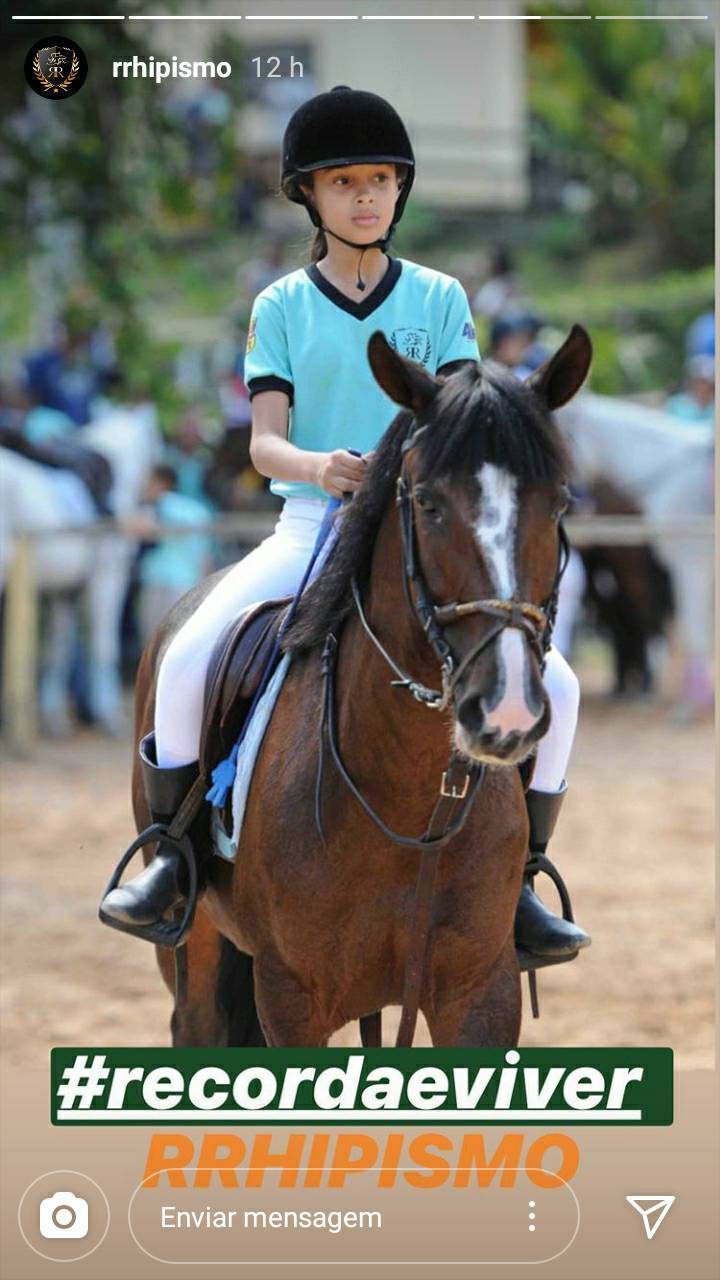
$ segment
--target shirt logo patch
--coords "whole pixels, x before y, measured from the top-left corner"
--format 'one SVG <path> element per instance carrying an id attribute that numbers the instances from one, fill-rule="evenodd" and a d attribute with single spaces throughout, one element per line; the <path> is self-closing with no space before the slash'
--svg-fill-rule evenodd
<path id="1" fill-rule="evenodd" d="M 472 324 L 468 321 L 466 322 L 462 331 L 462 337 L 472 340 L 476 340 L 476 330 Z"/>
<path id="2" fill-rule="evenodd" d="M 428 363 L 432 349 L 430 338 L 427 330 L 413 327 L 395 328 L 390 336 L 390 344 L 398 353 L 413 361 L 424 365 Z"/>
<path id="3" fill-rule="evenodd" d="M 256 317 L 253 315 L 250 320 L 247 339 L 246 354 L 249 354 L 253 350 L 256 343 Z"/>

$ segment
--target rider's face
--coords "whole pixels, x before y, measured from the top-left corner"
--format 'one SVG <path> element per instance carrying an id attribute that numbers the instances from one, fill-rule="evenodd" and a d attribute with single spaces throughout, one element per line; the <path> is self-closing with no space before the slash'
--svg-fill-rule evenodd
<path id="1" fill-rule="evenodd" d="M 375 163 L 354 165 L 314 171 L 312 196 L 324 224 L 332 230 L 348 239 L 361 243 L 365 241 L 369 243 L 384 236 L 389 229 L 400 189 L 394 164 Z"/>

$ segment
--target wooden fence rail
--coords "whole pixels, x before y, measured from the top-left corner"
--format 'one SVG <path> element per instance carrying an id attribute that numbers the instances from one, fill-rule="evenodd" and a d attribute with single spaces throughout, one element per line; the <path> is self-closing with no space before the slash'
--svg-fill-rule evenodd
<path id="1" fill-rule="evenodd" d="M 12 750 L 18 754 L 31 755 L 36 742 L 38 728 L 37 685 L 39 612 L 35 565 L 35 544 L 39 539 L 56 538 L 80 533 L 92 539 L 124 527 L 112 521 L 100 521 L 95 524 L 20 535 L 15 540 L 10 571 L 6 582 L 2 654 L 2 722 L 3 734 Z M 668 538 L 713 541 L 715 520 L 710 516 L 689 516 L 672 520 L 649 519 L 643 516 L 569 517 L 566 525 L 572 544 L 579 547 L 592 545 L 633 546 Z M 219 542 L 234 542 L 249 549 L 273 530 L 278 515 L 271 512 L 220 515 L 200 526 L 162 526 L 157 537 L 211 535 Z"/>

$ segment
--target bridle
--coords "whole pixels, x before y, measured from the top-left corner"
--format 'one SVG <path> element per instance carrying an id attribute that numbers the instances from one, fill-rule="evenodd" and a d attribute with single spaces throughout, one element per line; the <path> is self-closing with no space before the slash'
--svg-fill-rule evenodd
<path id="1" fill-rule="evenodd" d="M 418 620 L 439 661 L 442 690 L 432 690 L 404 672 L 387 651 L 367 620 L 356 580 L 352 581 L 353 599 L 364 630 L 397 677 L 391 684 L 408 690 L 414 698 L 432 709 L 446 709 L 465 670 L 506 628 L 515 628 L 526 636 L 542 667 L 556 616 L 559 585 L 569 557 L 569 545 L 561 524 L 559 557 L 553 586 L 546 600 L 540 606 L 514 599 L 508 600 L 488 599 L 439 605 L 432 600 L 418 558 L 412 489 L 407 466 L 407 456 L 427 429 L 427 424 L 418 426 L 403 442 L 401 468 L 395 491 L 401 526 L 403 584 L 408 607 Z M 451 750 L 427 827 L 421 837 L 403 835 L 389 828 L 357 787 L 342 759 L 337 738 L 335 684 L 338 642 L 333 632 L 328 633 L 322 655 L 323 697 L 315 797 L 315 821 L 320 838 L 325 841 L 321 812 L 325 738 L 338 773 L 362 809 L 384 836 L 397 845 L 421 851 L 405 967 L 401 1018 L 395 1047 L 411 1047 L 421 998 L 429 936 L 432 927 L 434 886 L 439 850 L 463 828 L 485 774 L 485 765 Z M 444 628 L 474 614 L 484 614 L 496 623 L 462 661 L 456 658 L 446 638 Z M 380 1011 L 360 1018 L 363 1043 L 367 1048 L 382 1044 Z"/>
<path id="2" fill-rule="evenodd" d="M 403 442 L 401 468 L 396 487 L 396 501 L 400 515 L 404 593 L 410 611 L 416 616 L 440 663 L 442 690 L 432 690 L 406 673 L 387 651 L 367 619 L 356 579 L 352 580 L 353 598 L 363 629 L 397 677 L 390 684 L 408 690 L 416 700 L 433 709 L 444 711 L 467 667 L 507 628 L 519 629 L 526 636 L 542 667 L 549 644 L 556 611 L 559 586 L 569 558 L 569 544 L 560 524 L 560 550 L 555 579 L 549 596 L 540 606 L 517 600 L 488 599 L 439 605 L 432 601 L 418 558 L 412 490 L 407 467 L 408 455 L 428 428 L 427 424 L 418 426 Z M 322 655 L 324 691 L 315 800 L 315 819 L 318 832 L 324 840 L 321 812 L 321 798 L 325 736 L 338 772 L 363 809 L 385 836 L 397 844 L 414 848 L 440 847 L 461 829 L 468 815 L 476 789 L 484 774 L 484 766 L 452 751 L 440 785 L 440 799 L 466 802 L 458 815 L 453 817 L 439 834 L 434 831 L 436 811 L 422 837 L 403 836 L 387 826 L 358 789 L 342 759 L 337 738 L 334 685 L 338 643 L 335 633 L 328 633 Z M 445 635 L 444 627 L 475 614 L 483 614 L 495 620 L 495 624 L 468 654 L 458 661 Z M 459 772 L 462 778 L 458 785 L 454 780 Z"/>
<path id="3" fill-rule="evenodd" d="M 401 471 L 396 484 L 396 501 L 400 517 L 404 593 L 409 610 L 416 615 L 429 642 L 439 660 L 442 686 L 441 691 L 430 689 L 404 672 L 386 650 L 368 622 L 356 580 L 351 581 L 354 602 L 364 630 L 398 677 L 391 682 L 393 686 L 406 688 L 415 699 L 436 710 L 446 709 L 462 676 L 472 662 L 494 642 L 504 629 L 517 629 L 525 635 L 542 669 L 550 642 L 556 612 L 559 587 L 569 556 L 569 547 L 564 528 L 560 523 L 560 549 L 557 570 L 550 594 L 540 606 L 518 600 L 486 599 L 440 605 L 432 601 L 418 558 L 413 497 L 407 469 L 407 457 L 428 427 L 424 425 L 416 429 L 403 443 Z M 466 617 L 478 614 L 495 619 L 496 625 L 490 628 L 477 645 L 458 662 L 443 630 Z"/>

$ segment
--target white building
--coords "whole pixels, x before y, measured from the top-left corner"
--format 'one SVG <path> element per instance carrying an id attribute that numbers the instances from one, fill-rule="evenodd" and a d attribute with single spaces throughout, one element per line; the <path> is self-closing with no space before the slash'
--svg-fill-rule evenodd
<path id="1" fill-rule="evenodd" d="M 379 20 L 383 15 L 443 13 L 439 0 L 370 0 L 350 5 L 333 0 L 309 0 L 304 7 L 325 21 L 292 17 L 302 0 L 277 0 L 268 7 L 277 19 L 251 18 L 238 3 L 232 7 L 244 14 L 242 22 L 159 23 L 154 30 L 166 53 L 206 57 L 210 43 L 216 50 L 226 33 L 244 44 L 243 66 L 233 65 L 233 78 L 241 75 L 249 98 L 238 123 L 238 143 L 270 186 L 277 184 L 280 141 L 289 115 L 303 99 L 342 83 L 380 93 L 392 102 L 407 124 L 417 157 L 416 194 L 429 204 L 460 209 L 523 209 L 528 196 L 525 73 L 526 24 L 520 17 L 523 7 L 515 0 L 495 0 L 490 9 L 507 20 L 481 21 L 476 16 L 483 6 L 466 0 L 451 6 L 451 12 L 472 15 L 468 20 Z M 260 58 L 260 76 L 254 58 Z"/>

